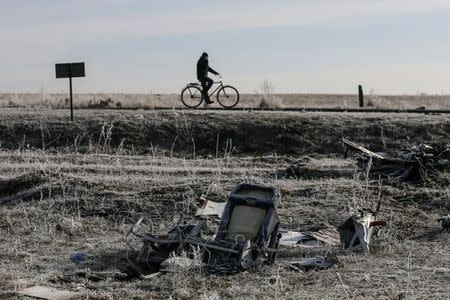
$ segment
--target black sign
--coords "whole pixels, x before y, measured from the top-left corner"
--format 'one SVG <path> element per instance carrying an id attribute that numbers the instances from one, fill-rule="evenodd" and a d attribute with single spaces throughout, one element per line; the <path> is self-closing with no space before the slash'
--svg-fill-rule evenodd
<path id="1" fill-rule="evenodd" d="M 62 78 L 81 77 L 85 77 L 85 66 L 84 62 L 80 62 L 78 63 L 64 63 L 56 64 L 55 66 L 56 74 L 56 78 Z"/>
<path id="2" fill-rule="evenodd" d="M 85 66 L 84 62 L 81 62 L 77 63 L 66 63 L 56 64 L 55 66 L 56 74 L 56 78 L 69 78 L 70 103 L 71 117 L 72 122 L 73 120 L 73 101 L 72 82 L 72 78 L 75 77 L 85 77 Z"/>

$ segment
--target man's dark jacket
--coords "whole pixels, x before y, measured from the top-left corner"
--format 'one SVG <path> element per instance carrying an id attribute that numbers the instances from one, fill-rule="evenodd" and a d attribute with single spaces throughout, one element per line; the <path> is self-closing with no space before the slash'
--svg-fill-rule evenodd
<path id="1" fill-rule="evenodd" d="M 205 76 L 207 76 L 208 71 L 216 75 L 220 74 L 210 67 L 209 66 L 208 56 L 201 56 L 198 61 L 197 64 L 197 79 L 199 79 L 199 80 Z"/>

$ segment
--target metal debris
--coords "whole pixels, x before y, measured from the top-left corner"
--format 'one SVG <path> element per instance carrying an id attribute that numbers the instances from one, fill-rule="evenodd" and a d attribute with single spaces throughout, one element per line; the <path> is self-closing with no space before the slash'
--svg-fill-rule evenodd
<path id="1" fill-rule="evenodd" d="M 70 255 L 70 259 L 74 264 L 78 265 L 86 261 L 87 257 L 88 256 L 84 253 L 80 253 L 80 252 L 78 253 L 74 253 Z"/>
<path id="2" fill-rule="evenodd" d="M 203 241 L 200 239 L 202 227 L 204 226 L 204 222 L 194 225 L 188 225 L 178 226 L 173 229 L 166 235 L 160 235 L 146 234 L 138 232 L 138 229 L 144 219 L 142 217 L 132 228 L 127 235 L 127 238 L 131 234 L 141 239 L 142 243 L 142 246 L 140 250 L 135 249 L 128 239 L 127 242 L 130 249 L 138 255 L 135 257 L 136 263 L 145 265 L 151 270 L 159 270 L 161 263 L 169 258 L 171 253 L 180 253 L 184 251 L 187 252 L 192 250 L 189 245 L 196 243 L 200 245 Z"/>
<path id="3" fill-rule="evenodd" d="M 442 227 L 445 233 L 446 232 L 450 232 L 450 215 L 446 215 L 448 216 L 444 216 L 438 219 L 438 222 L 440 222 Z"/>
<path id="4" fill-rule="evenodd" d="M 280 245 L 284 246 L 299 247 L 317 247 L 322 245 L 323 243 L 331 245 L 341 245 L 340 241 L 339 232 L 334 227 L 327 226 L 327 227 L 316 230 L 307 231 L 303 232 L 287 231 L 283 232 L 280 241 Z"/>
<path id="5" fill-rule="evenodd" d="M 177 226 L 165 235 L 155 235 L 147 233 L 139 233 L 138 228 L 144 219 L 140 219 L 127 234 L 127 241 L 131 251 L 135 255 L 134 260 L 136 264 L 143 265 L 155 272 L 160 270 L 163 264 L 171 256 L 179 256 L 183 254 L 190 259 L 200 254 L 201 260 L 205 265 L 207 270 L 212 273 L 234 273 L 248 268 L 257 262 L 263 260 L 271 264 L 275 259 L 280 236 L 278 231 L 279 221 L 277 214 L 277 209 L 280 199 L 280 194 L 276 188 L 245 184 L 240 184 L 231 191 L 225 206 L 218 232 L 215 235 L 214 239 L 207 239 L 200 236 L 205 225 L 204 221 L 195 225 L 187 225 Z M 130 235 L 137 236 L 142 242 L 141 249 L 135 249 L 129 239 Z"/>
<path id="6" fill-rule="evenodd" d="M 204 201 L 204 206 L 200 208 L 197 209 L 196 216 L 217 216 L 220 218 L 225 208 L 226 202 L 218 202 L 210 201 L 203 197 L 201 197 L 200 200 Z"/>
<path id="7" fill-rule="evenodd" d="M 385 159 L 385 157 L 377 153 L 371 151 L 359 145 L 344 138 L 342 138 L 342 141 L 345 147 L 344 156 L 346 158 L 350 149 L 357 150 L 365 154 L 370 157 L 381 159 Z"/>
<path id="8" fill-rule="evenodd" d="M 374 216 L 370 213 L 365 213 L 361 210 L 359 214 L 354 214 L 348 219 L 338 228 L 340 233 L 341 239 L 344 245 L 344 248 L 353 251 L 361 248 L 365 253 L 369 253 L 369 245 L 372 232 L 370 225 L 370 223 L 374 220 Z"/>
<path id="9" fill-rule="evenodd" d="M 279 242 L 280 247 L 281 246 L 294 247 L 317 247 L 323 244 L 316 239 L 310 236 L 303 233 L 291 231 L 286 231 L 288 232 L 283 232 Z"/>
<path id="10" fill-rule="evenodd" d="M 317 231 L 308 231 L 307 234 L 316 239 L 327 244 L 332 245 L 341 245 L 338 229 L 337 231 L 336 228 L 332 227 L 327 227 L 325 228 L 320 229 Z"/>
<path id="11" fill-rule="evenodd" d="M 53 288 L 41 286 L 36 285 L 32 287 L 24 289 L 18 292 L 18 294 L 42 299 L 57 300 L 62 300 L 71 299 L 77 296 L 79 294 L 77 293 L 66 290 L 60 290 Z"/>
<path id="12" fill-rule="evenodd" d="M 375 219 L 380 208 L 379 201 L 375 211 L 368 209 L 360 209 L 338 228 L 325 224 L 321 224 L 310 227 L 303 232 L 287 231 L 279 230 L 280 225 L 277 210 L 280 200 L 280 195 L 277 188 L 246 184 L 239 184 L 229 194 L 227 202 L 220 203 L 206 200 L 203 196 L 203 205 L 195 216 L 202 216 L 213 215 L 220 216 L 219 228 L 212 237 L 204 237 L 207 221 L 203 220 L 196 224 L 178 225 L 166 234 L 153 234 L 138 229 L 145 218 L 142 218 L 132 227 L 127 235 L 127 242 L 131 251 L 129 259 L 135 271 L 142 275 L 141 270 L 145 270 L 151 273 L 193 268 L 200 269 L 212 274 L 231 274 L 248 269 L 263 262 L 269 264 L 273 263 L 278 253 L 278 246 L 297 247 L 342 246 L 351 251 L 362 249 L 364 253 L 369 253 L 369 245 L 373 227 L 386 224 Z M 312 258 L 292 262 L 292 268 L 299 270 L 320 269 L 326 269 L 336 262 L 338 258 Z M 141 247 L 135 247 L 131 241 L 133 236 L 138 238 Z M 208 230 L 209 236 L 213 233 Z"/>
<path id="13" fill-rule="evenodd" d="M 375 220 L 380 208 L 380 202 L 379 200 L 375 212 L 371 209 L 360 209 L 356 212 L 351 214 L 350 218 L 346 220 L 343 224 L 338 227 L 341 243 L 343 244 L 344 248 L 350 251 L 361 250 L 365 253 L 369 253 L 369 246 L 373 229 L 376 226 L 386 226 L 386 221 Z"/>
<path id="14" fill-rule="evenodd" d="M 326 257 L 324 258 L 319 257 L 317 258 L 306 258 L 298 261 L 294 261 L 290 262 L 290 267 L 295 270 L 300 271 L 320 270 L 324 270 L 329 268 L 339 261 L 336 258 L 332 259 Z"/>
<path id="15" fill-rule="evenodd" d="M 414 146 L 400 158 L 391 158 L 386 155 L 373 152 L 355 143 L 343 138 L 342 142 L 345 148 L 345 156 L 347 156 L 349 150 L 353 149 L 363 154 L 358 160 L 358 167 L 368 175 L 378 178 L 379 176 L 386 177 L 391 180 L 402 182 L 407 181 L 416 182 L 433 181 L 437 179 L 443 171 L 450 171 L 450 148 L 446 147 L 434 147 L 424 144 Z"/>

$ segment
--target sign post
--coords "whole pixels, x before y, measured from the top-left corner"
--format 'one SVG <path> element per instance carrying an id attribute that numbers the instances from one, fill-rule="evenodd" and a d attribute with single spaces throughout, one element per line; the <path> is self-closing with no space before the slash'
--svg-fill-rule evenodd
<path id="1" fill-rule="evenodd" d="M 360 108 L 364 107 L 364 98 L 363 89 L 361 85 L 358 86 L 359 102 L 359 106 Z"/>
<path id="2" fill-rule="evenodd" d="M 72 81 L 72 77 L 85 77 L 85 66 L 84 62 L 79 62 L 77 63 L 60 63 L 55 65 L 56 77 L 57 78 L 69 78 L 70 98 L 71 121 L 73 121 L 73 102 Z"/>

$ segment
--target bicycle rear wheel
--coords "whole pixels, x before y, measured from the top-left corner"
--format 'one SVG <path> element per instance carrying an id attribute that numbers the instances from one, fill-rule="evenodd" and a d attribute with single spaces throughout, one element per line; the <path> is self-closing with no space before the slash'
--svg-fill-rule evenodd
<path id="1" fill-rule="evenodd" d="M 181 100 L 183 104 L 187 107 L 191 108 L 195 108 L 199 106 L 202 103 L 203 99 L 202 93 L 200 88 L 195 86 L 187 86 L 182 90 L 181 95 Z"/>
<path id="2" fill-rule="evenodd" d="M 217 100 L 219 104 L 225 108 L 231 108 L 235 106 L 239 101 L 239 93 L 236 88 L 235 88 L 231 86 L 228 85 L 224 86 L 218 91 L 217 96 Z"/>

